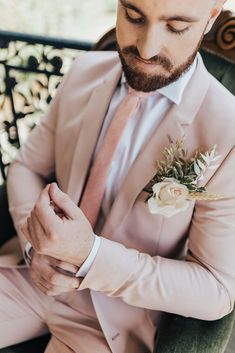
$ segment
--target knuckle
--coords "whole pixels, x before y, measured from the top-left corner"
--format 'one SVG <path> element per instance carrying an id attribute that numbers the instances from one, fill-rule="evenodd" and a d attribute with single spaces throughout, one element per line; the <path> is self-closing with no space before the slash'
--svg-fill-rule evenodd
<path id="1" fill-rule="evenodd" d="M 33 256 L 31 263 L 30 270 L 31 271 L 35 270 L 37 268 L 38 264 L 36 257 L 37 256 Z"/>
<path id="2" fill-rule="evenodd" d="M 78 271 L 78 267 L 72 264 L 62 261 L 61 260 L 58 266 L 62 269 L 69 272 L 74 273 L 76 273 Z"/>
<path id="3" fill-rule="evenodd" d="M 36 203 L 32 212 L 32 215 L 38 217 L 40 215 L 41 211 L 41 206 L 39 202 L 36 202 Z"/>
<path id="4" fill-rule="evenodd" d="M 53 273 L 50 278 L 50 283 L 54 285 L 56 285 L 60 283 L 60 277 L 57 273 Z"/>
<path id="5" fill-rule="evenodd" d="M 40 252 L 40 247 L 38 243 L 34 242 L 33 244 L 34 248 L 39 255 Z"/>
<path id="6" fill-rule="evenodd" d="M 53 290 L 49 289 L 47 289 L 46 291 L 45 289 L 45 294 L 48 296 L 55 296 L 56 294 Z"/>
<path id="7" fill-rule="evenodd" d="M 44 249 L 44 248 L 41 242 L 34 242 L 34 245 L 33 243 L 35 250 L 36 250 L 38 254 L 42 254 Z"/>
<path id="8" fill-rule="evenodd" d="M 60 197 L 60 199 L 62 203 L 66 203 L 69 202 L 69 198 L 67 194 L 63 193 L 62 193 Z"/>
<path id="9" fill-rule="evenodd" d="M 32 258 L 31 265 L 31 269 L 35 271 L 39 271 L 39 272 L 41 271 L 42 263 L 41 259 L 41 255 L 38 254 L 38 253 L 34 251 Z"/>
<path id="10" fill-rule="evenodd" d="M 54 241 L 57 239 L 57 235 L 55 231 L 52 230 L 48 232 L 48 238 L 51 239 L 49 240 L 53 242 Z"/>
<path id="11" fill-rule="evenodd" d="M 40 239 L 40 241 L 37 241 L 37 242 L 34 247 L 35 249 L 38 253 L 39 254 L 44 255 L 42 254 L 46 254 L 48 247 L 47 241 L 45 240 Z"/>
<path id="12" fill-rule="evenodd" d="M 47 286 L 46 293 L 48 296 L 55 296 L 63 293 L 63 291 L 59 290 L 54 286 Z"/>
<path id="13" fill-rule="evenodd" d="M 71 286 L 72 289 L 78 289 L 79 287 L 79 281 L 73 281 L 72 285 Z"/>
<path id="14" fill-rule="evenodd" d="M 52 265 L 56 266 L 56 268 L 62 268 L 63 261 L 58 259 L 52 258 L 51 257 L 51 261 Z"/>
<path id="15" fill-rule="evenodd" d="M 31 219 L 31 221 L 34 216 L 34 210 L 32 210 L 29 217 L 27 218 L 30 219 Z"/>
<path id="16" fill-rule="evenodd" d="M 77 287 L 77 286 L 76 282 L 71 279 L 68 279 L 65 283 L 66 287 L 69 289 L 73 289 Z"/>
<path id="17" fill-rule="evenodd" d="M 27 223 L 23 224 L 20 228 L 20 230 L 24 233 L 27 227 Z"/>

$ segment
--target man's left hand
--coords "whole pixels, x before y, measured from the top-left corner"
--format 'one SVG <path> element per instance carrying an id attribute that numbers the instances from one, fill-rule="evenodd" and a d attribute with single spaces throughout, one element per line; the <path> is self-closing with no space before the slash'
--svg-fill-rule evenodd
<path id="1" fill-rule="evenodd" d="M 27 224 L 22 227 L 22 231 L 27 239 L 32 245 L 35 250 L 40 254 L 46 255 L 75 265 L 79 267 L 81 266 L 88 256 L 92 248 L 95 238 L 92 228 L 85 216 L 77 205 L 70 199 L 68 195 L 62 192 L 55 183 L 47 185 L 47 186 L 42 192 L 30 216 L 27 220 Z"/>

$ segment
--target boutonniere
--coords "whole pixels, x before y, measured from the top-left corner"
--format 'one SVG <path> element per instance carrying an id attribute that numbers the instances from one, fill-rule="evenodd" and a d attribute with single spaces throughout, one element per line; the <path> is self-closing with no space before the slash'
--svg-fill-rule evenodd
<path id="1" fill-rule="evenodd" d="M 215 169 L 219 166 L 214 163 L 221 157 L 216 154 L 216 145 L 209 151 L 202 153 L 198 150 L 193 157 L 188 158 L 188 153 L 183 147 L 184 139 L 174 142 L 170 141 L 170 147 L 164 149 L 164 160 L 160 161 L 157 161 L 157 172 L 149 184 L 144 190 L 150 194 L 146 201 L 149 207 L 149 211 L 153 214 L 159 214 L 170 217 L 187 209 L 191 200 L 217 200 L 223 198 L 223 196 L 209 193 L 205 187 L 199 187 L 198 182 L 203 179 L 205 171 L 208 169 Z"/>

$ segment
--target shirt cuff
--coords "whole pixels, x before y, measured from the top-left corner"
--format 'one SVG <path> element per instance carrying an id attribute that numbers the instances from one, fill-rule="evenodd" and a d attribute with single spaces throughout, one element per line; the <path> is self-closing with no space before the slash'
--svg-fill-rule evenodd
<path id="1" fill-rule="evenodd" d="M 90 253 L 87 258 L 83 264 L 79 269 L 76 274 L 76 277 L 85 277 L 89 270 L 90 270 L 91 266 L 94 261 L 98 251 L 101 243 L 101 239 L 99 236 L 95 235 L 95 240 L 92 248 Z"/>
<path id="2" fill-rule="evenodd" d="M 24 259 L 28 267 L 29 266 L 30 268 L 32 261 L 32 259 L 30 255 L 30 250 L 31 252 L 32 247 L 31 243 L 27 242 L 24 249 Z"/>

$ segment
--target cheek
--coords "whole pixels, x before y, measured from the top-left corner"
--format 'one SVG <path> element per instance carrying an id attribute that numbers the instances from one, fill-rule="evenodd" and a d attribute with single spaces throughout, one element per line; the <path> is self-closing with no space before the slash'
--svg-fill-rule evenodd
<path id="1" fill-rule="evenodd" d="M 196 35 L 194 34 L 187 33 L 183 35 L 171 35 L 171 38 L 168 37 L 168 41 L 164 41 L 169 44 L 165 48 L 165 49 L 175 66 L 178 66 L 185 62 L 195 51 L 199 43 L 201 37 L 201 33 Z"/>
<path id="2" fill-rule="evenodd" d="M 118 18 L 116 24 L 116 35 L 117 41 L 121 49 L 128 46 L 136 46 L 137 38 L 137 34 L 135 30 L 129 25 L 125 19 L 126 18 Z"/>

